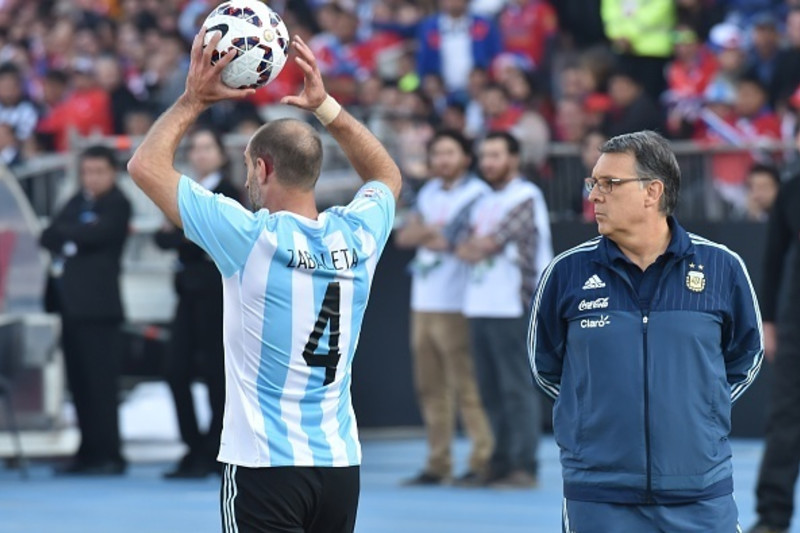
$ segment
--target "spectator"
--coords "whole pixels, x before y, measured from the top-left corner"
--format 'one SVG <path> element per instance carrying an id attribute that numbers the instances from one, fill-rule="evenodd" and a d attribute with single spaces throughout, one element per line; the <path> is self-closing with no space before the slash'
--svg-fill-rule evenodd
<path id="1" fill-rule="evenodd" d="M 543 164 L 547 155 L 550 134 L 547 124 L 540 114 L 533 110 L 524 108 L 519 105 L 513 105 L 509 98 L 509 94 L 504 86 L 497 84 L 491 84 L 484 91 L 482 98 L 486 127 L 491 131 L 498 131 L 509 132 L 517 138 L 522 139 L 520 164 L 526 169 L 532 168 L 537 169 Z"/>
<path id="2" fill-rule="evenodd" d="M 778 169 L 773 165 L 759 163 L 750 167 L 746 180 L 747 192 L 747 207 L 744 216 L 747 220 L 758 222 L 766 222 L 770 211 L 777 195 L 780 185 L 780 175 Z"/>
<path id="3" fill-rule="evenodd" d="M 583 137 L 587 129 L 587 118 L 581 101 L 573 98 L 563 98 L 557 102 L 556 109 L 554 132 L 555 138 L 560 141 L 570 143 L 578 143 Z"/>
<path id="4" fill-rule="evenodd" d="M 30 138 L 36 127 L 38 116 L 35 106 L 24 97 L 22 76 L 17 66 L 7 63 L 0 66 L 0 123 L 7 124 L 13 128 L 15 137 L 24 142 Z"/>
<path id="5" fill-rule="evenodd" d="M 771 91 L 779 54 L 781 37 L 776 20 L 771 13 L 761 13 L 753 19 L 752 40 L 752 48 L 749 53 L 746 70 L 749 76 L 756 77 L 766 87 L 770 88 L 770 102 L 774 107 L 778 96 Z"/>
<path id="6" fill-rule="evenodd" d="M 332 18 L 331 24 L 326 31 L 313 37 L 309 43 L 318 60 L 318 65 L 332 96 L 344 104 L 354 102 L 357 90 L 357 81 L 366 77 L 369 70 L 366 55 L 368 51 L 360 43 L 357 36 L 358 24 L 358 18 L 355 12 L 343 8 L 340 4 L 331 2 L 323 8 L 323 13 L 329 14 Z"/>
<path id="7" fill-rule="evenodd" d="M 764 157 L 760 150 L 772 148 L 769 143 L 774 143 L 780 139 L 780 121 L 767 107 L 767 91 L 756 78 L 742 78 L 737 84 L 732 106 L 728 86 L 712 84 L 708 89 L 718 89 L 717 101 L 711 102 L 701 111 L 695 137 L 703 142 L 716 145 L 731 145 L 740 149 L 715 153 L 711 160 L 711 175 L 714 181 L 715 189 L 726 203 L 735 211 L 745 211 L 747 200 L 745 182 L 747 170 L 755 161 Z M 710 98 L 715 98 L 714 91 L 708 91 Z"/>
<path id="8" fill-rule="evenodd" d="M 766 13 L 776 15 L 781 11 L 785 4 L 784 0 L 728 0 L 722 3 L 724 4 L 726 11 L 725 17 L 726 21 L 737 25 L 743 28 L 749 28 L 756 22 L 758 17 Z"/>
<path id="9" fill-rule="evenodd" d="M 92 134 L 110 135 L 113 128 L 109 95 L 97 85 L 93 63 L 88 60 L 78 60 L 73 66 L 71 77 L 71 90 L 65 99 L 55 105 L 41 120 L 38 127 L 39 132 L 53 137 L 53 145 L 56 150 L 61 151 L 67 150 L 69 143 L 69 135 L 72 130 L 84 136 Z"/>
<path id="10" fill-rule="evenodd" d="M 717 73 L 717 62 L 715 56 L 704 46 L 699 41 L 693 30 L 684 25 L 680 25 L 676 28 L 675 41 L 675 59 L 668 64 L 666 72 L 667 84 L 667 91 L 662 98 L 672 109 L 672 116 L 684 117 L 700 104 L 704 92 Z"/>
<path id="11" fill-rule="evenodd" d="M 660 110 L 643 89 L 638 80 L 629 71 L 619 70 L 610 77 L 609 84 L 609 94 L 612 102 L 612 106 L 607 115 L 603 128 L 606 135 L 610 137 L 642 130 L 662 130 L 662 118 Z"/>
<path id="12" fill-rule="evenodd" d="M 123 133 L 125 135 L 136 137 L 145 135 L 156 119 L 152 113 L 145 105 L 141 104 L 129 110 L 124 116 Z"/>
<path id="13" fill-rule="evenodd" d="M 98 86 L 104 90 L 109 96 L 112 116 L 113 133 L 118 135 L 125 133 L 125 120 L 127 115 L 140 107 L 141 103 L 132 93 L 124 83 L 118 60 L 113 56 L 105 55 L 96 59 L 94 65 Z"/>
<path id="14" fill-rule="evenodd" d="M 779 51 L 775 63 L 774 73 L 770 93 L 774 99 L 776 106 L 782 105 L 792 94 L 800 84 L 800 6 L 791 8 L 786 17 L 785 27 L 786 47 Z"/>
<path id="15" fill-rule="evenodd" d="M 583 102 L 583 107 L 586 127 L 591 130 L 600 129 L 606 120 L 606 117 L 612 106 L 612 102 L 609 96 L 604 93 L 594 93 L 587 95 Z"/>
<path id="16" fill-rule="evenodd" d="M 420 78 L 430 73 L 437 74 L 441 76 L 449 93 L 465 94 L 468 87 L 468 80 L 473 69 L 477 68 L 488 70 L 493 60 L 502 49 L 501 37 L 493 21 L 468 13 L 468 0 L 438 0 L 440 11 L 422 21 L 418 30 L 418 42 L 417 65 Z"/>
<path id="17" fill-rule="evenodd" d="M 548 72 L 551 54 L 552 55 L 558 28 L 558 19 L 554 9 L 546 0 L 510 0 L 500 14 L 498 20 L 498 25 L 503 41 L 503 50 L 526 58 L 533 66 L 537 70 Z"/>
<path id="18" fill-rule="evenodd" d="M 466 98 L 458 96 L 451 98 L 451 100 L 460 101 L 466 101 L 465 114 L 466 112 L 466 130 L 469 136 L 473 138 L 477 137 L 481 132 L 485 131 L 483 111 L 481 103 L 481 97 L 485 89 L 489 83 L 489 74 L 485 69 L 475 68 L 469 74 L 467 94 Z"/>
<path id="19" fill-rule="evenodd" d="M 676 14 L 673 0 L 601 0 L 601 11 L 606 35 L 611 42 L 614 50 L 620 57 L 621 62 L 626 66 L 636 71 L 645 93 L 653 100 L 657 100 L 665 89 L 664 68 L 673 51 L 673 32 L 676 21 Z"/>
<path id="20" fill-rule="evenodd" d="M 745 142 L 758 143 L 780 140 L 781 136 L 780 122 L 778 118 L 769 107 L 767 88 L 756 78 L 744 77 L 737 83 L 737 96 L 736 107 L 737 119 L 736 126 Z"/>
<path id="21" fill-rule="evenodd" d="M 51 253 L 52 259 L 46 297 L 46 307 L 49 312 L 59 312 L 62 320 L 61 340 L 68 383 L 75 409 L 81 434 L 81 442 L 77 453 L 66 466 L 56 472 L 67 475 L 120 475 L 127 469 L 121 453 L 118 423 L 118 381 L 121 364 L 121 338 L 119 328 L 124 319 L 119 282 L 121 258 L 131 216 L 131 205 L 115 183 L 117 169 L 114 152 L 107 147 L 93 146 L 82 153 L 79 164 L 80 189 L 55 216 L 41 235 L 41 244 Z"/>
<path id="22" fill-rule="evenodd" d="M 0 122 L 0 161 L 6 166 L 12 169 L 23 162 L 23 156 L 19 139 L 16 137 L 14 128 L 10 125 L 6 123 Z"/>
<path id="23" fill-rule="evenodd" d="M 458 131 L 465 135 L 467 130 L 466 115 L 466 110 L 464 105 L 458 102 L 448 102 L 441 116 L 441 125 L 442 129 L 448 129 Z"/>
<path id="24" fill-rule="evenodd" d="M 712 81 L 717 82 L 721 81 L 732 85 L 736 84 L 738 80 L 745 72 L 746 60 L 744 36 L 739 28 L 733 25 L 722 23 L 714 26 L 711 30 L 709 41 L 712 50 L 716 55 L 718 66 L 717 74 Z"/>
<path id="25" fill-rule="evenodd" d="M 481 144 L 479 165 L 483 176 L 494 190 L 477 201 L 469 216 L 469 237 L 457 247 L 457 256 L 471 265 L 470 274 L 465 293 L 464 313 L 470 320 L 470 334 L 480 390 L 495 438 L 495 447 L 490 463 L 489 475 L 485 480 L 490 486 L 523 488 L 537 486 L 538 464 L 537 451 L 541 420 L 539 399 L 534 390 L 527 365 L 525 343 L 527 328 L 525 314 L 540 272 L 552 257 L 548 211 L 541 190 L 518 175 L 520 146 L 514 137 L 507 133 L 491 132 Z"/>
<path id="26" fill-rule="evenodd" d="M 724 2 L 720 2 L 704 0 L 676 0 L 677 17 L 679 21 L 691 28 L 701 41 L 706 41 L 711 27 L 722 19 L 722 11 L 724 8 Z"/>
<path id="27" fill-rule="evenodd" d="M 448 102 L 447 94 L 441 77 L 435 74 L 428 74 L 421 80 L 420 89 L 427 99 L 432 103 L 434 111 L 440 117 Z"/>
<path id="28" fill-rule="evenodd" d="M 222 327 L 223 320 L 222 281 L 213 260 L 199 247 L 184 237 L 184 232 L 168 223 L 155 236 L 155 242 L 162 249 L 178 250 L 178 266 L 173 283 L 178 297 L 178 306 L 171 326 L 170 347 L 166 365 L 165 376 L 173 397 L 181 438 L 188 450 L 176 466 L 164 474 L 165 479 L 201 478 L 222 470 L 215 459 L 219 449 L 225 399 L 224 362 Z M 220 134 L 210 129 L 198 129 L 190 133 L 188 159 L 197 182 L 205 189 L 237 201 L 241 200 L 241 194 L 227 176 L 227 158 Z M 199 429 L 191 386 L 196 376 L 202 376 L 207 386 L 211 417 L 207 431 Z"/>
<path id="29" fill-rule="evenodd" d="M 188 66 L 188 57 L 186 44 L 178 34 L 174 33 L 166 34 L 152 33 L 152 40 L 154 44 L 148 44 L 148 37 L 145 38 L 145 51 L 147 52 L 143 77 L 149 96 L 148 100 L 154 106 L 154 110 L 158 113 L 162 112 L 174 102 L 184 89 Z M 152 49 L 148 52 L 148 47 Z"/>
<path id="30" fill-rule="evenodd" d="M 411 301 L 414 380 L 428 439 L 428 461 L 422 472 L 405 483 L 411 485 L 440 485 L 451 478 L 452 468 L 451 447 L 457 410 L 472 443 L 468 471 L 457 479 L 460 484 L 475 484 L 486 478 L 493 445 L 493 437 L 478 391 L 469 344 L 468 322 L 462 313 L 464 292 L 469 272 L 468 266 L 452 254 L 456 227 L 477 199 L 488 192 L 489 186 L 468 171 L 471 164 L 471 145 L 460 132 L 439 130 L 428 145 L 432 176 L 419 191 L 414 209 L 396 235 L 396 243 L 402 248 L 416 248 L 417 252 L 411 267 L 413 275 Z"/>
<path id="31" fill-rule="evenodd" d="M 559 30 L 565 41 L 565 48 L 569 50 L 585 50 L 591 47 L 603 45 L 606 39 L 601 13 L 601 3 L 594 0 L 584 1 L 557 1 L 553 2 L 559 22 Z"/>

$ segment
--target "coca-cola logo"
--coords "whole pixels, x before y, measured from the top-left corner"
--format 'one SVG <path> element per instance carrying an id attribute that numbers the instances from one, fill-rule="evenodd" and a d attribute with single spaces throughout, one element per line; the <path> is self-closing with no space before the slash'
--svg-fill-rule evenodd
<path id="1" fill-rule="evenodd" d="M 582 311 L 598 309 L 604 309 L 608 307 L 609 303 L 608 304 L 609 297 L 601 297 L 593 300 L 582 299 L 579 305 L 579 311 Z"/>

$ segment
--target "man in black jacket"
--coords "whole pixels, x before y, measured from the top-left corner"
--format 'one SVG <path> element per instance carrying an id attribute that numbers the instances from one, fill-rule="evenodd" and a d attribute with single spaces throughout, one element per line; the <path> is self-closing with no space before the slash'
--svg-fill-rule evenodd
<path id="1" fill-rule="evenodd" d="M 770 214 L 765 255 L 761 301 L 766 359 L 774 365 L 770 411 L 766 431 L 766 446 L 762 460 L 756 493 L 759 521 L 748 533 L 788 533 L 790 522 L 794 509 L 794 491 L 800 465 L 800 337 L 800 316 L 796 304 L 800 295 L 800 256 L 797 249 L 800 239 L 800 174 L 782 185 Z M 782 315 L 778 317 L 779 303 L 785 297 L 790 304 L 786 306 Z M 787 266 L 787 254 L 790 258 Z"/>
<path id="2" fill-rule="evenodd" d="M 178 265 L 174 280 L 175 288 L 179 301 L 171 329 L 171 344 L 165 367 L 165 376 L 173 396 L 181 437 L 189 450 L 174 469 L 165 473 L 165 478 L 199 478 L 220 470 L 221 464 L 215 460 L 219 449 L 225 399 L 225 377 L 222 322 L 223 317 L 222 280 L 213 260 L 201 248 L 185 238 L 183 231 L 169 224 L 155 235 L 156 244 L 163 249 L 175 249 L 178 253 Z M 225 176 L 227 159 L 220 135 L 214 130 L 202 126 L 190 134 L 188 158 L 201 186 L 239 202 L 241 193 Z M 208 389 L 211 418 L 207 432 L 200 431 L 191 389 L 192 382 L 199 374 L 204 380 Z"/>
<path id="3" fill-rule="evenodd" d="M 76 410 L 81 436 L 80 447 L 72 462 L 58 472 L 66 474 L 122 474 L 126 468 L 120 452 L 117 403 L 121 340 L 119 327 L 124 319 L 119 283 L 121 257 L 131 215 L 131 204 L 115 185 L 116 161 L 112 149 L 96 145 L 86 150 L 80 157 L 80 191 L 70 199 L 41 235 L 41 244 L 51 252 L 53 260 L 46 298 L 47 311 L 60 313 L 62 318 L 62 345 L 68 382 Z"/>

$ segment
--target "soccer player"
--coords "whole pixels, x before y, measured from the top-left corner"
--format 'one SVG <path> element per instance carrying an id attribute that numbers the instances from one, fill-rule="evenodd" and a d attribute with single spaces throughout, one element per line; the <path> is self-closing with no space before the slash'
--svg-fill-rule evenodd
<path id="1" fill-rule="evenodd" d="M 763 351 L 761 320 L 753 288 L 742 259 L 725 247 L 685 231 L 672 215 L 677 204 L 681 173 L 669 143 L 655 132 L 645 131 L 612 138 L 602 146 L 600 158 L 587 181 L 600 236 L 559 255 L 545 271 L 534 299 L 529 340 L 530 358 L 537 383 L 555 400 L 553 427 L 560 451 L 564 482 L 563 531 L 571 533 L 611 532 L 732 533 L 739 531 L 733 489 L 730 442 L 731 405 L 749 387 L 760 369 Z"/>
<path id="2" fill-rule="evenodd" d="M 252 135 L 244 153 L 248 171 L 247 189 L 257 213 L 252 213 L 233 200 L 209 192 L 173 169 L 174 154 L 182 136 L 203 110 L 216 101 L 249 95 L 253 89 L 234 90 L 223 85 L 219 73 L 236 55 L 228 52 L 213 66 L 210 57 L 220 38 L 216 35 L 204 49 L 204 29 L 193 42 L 185 92 L 169 110 L 155 123 L 127 166 L 133 178 L 174 224 L 213 258 L 223 276 L 226 403 L 219 458 L 225 464 L 221 501 L 224 532 L 350 532 L 354 530 L 359 490 L 360 447 L 350 395 L 351 366 L 375 268 L 391 229 L 401 181 L 399 170 L 378 140 L 326 93 L 314 55 L 298 36 L 294 41 L 295 60 L 304 73 L 304 87 L 300 95 L 283 97 L 283 102 L 315 113 L 366 183 L 349 205 L 318 213 L 313 192 L 322 162 L 321 139 L 309 125 L 295 120 L 279 120 L 266 124 Z"/>

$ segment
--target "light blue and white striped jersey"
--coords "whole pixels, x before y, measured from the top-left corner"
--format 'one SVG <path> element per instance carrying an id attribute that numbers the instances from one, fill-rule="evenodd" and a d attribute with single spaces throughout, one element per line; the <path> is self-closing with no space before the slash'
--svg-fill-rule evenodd
<path id="1" fill-rule="evenodd" d="M 361 452 L 350 392 L 351 367 L 377 261 L 390 234 L 396 203 L 388 187 L 379 182 L 369 182 L 362 187 L 348 206 L 327 209 L 315 221 L 286 211 L 271 213 L 264 209 L 254 214 L 227 197 L 212 194 L 184 175 L 179 182 L 178 202 L 185 235 L 212 256 L 223 276 L 226 400 L 219 461 L 247 467 L 293 466 L 350 466 L 360 464 Z"/>

